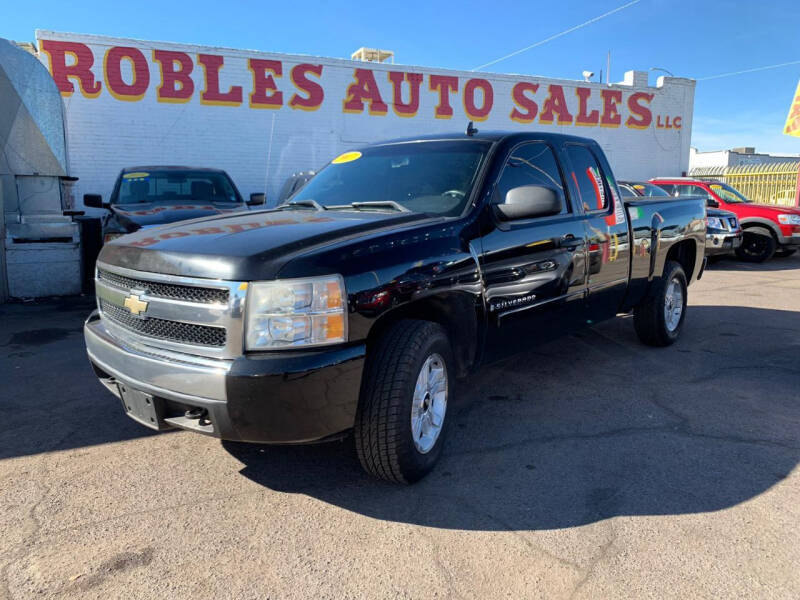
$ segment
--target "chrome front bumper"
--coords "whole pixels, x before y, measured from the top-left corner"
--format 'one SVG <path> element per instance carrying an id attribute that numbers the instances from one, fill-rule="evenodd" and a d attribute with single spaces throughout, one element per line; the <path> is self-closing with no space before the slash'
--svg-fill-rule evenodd
<path id="1" fill-rule="evenodd" d="M 706 233 L 705 249 L 706 255 L 722 254 L 731 252 L 740 246 L 742 242 L 742 231 L 740 230 L 737 232 Z"/>
<path id="2" fill-rule="evenodd" d="M 338 436 L 353 426 L 358 400 L 366 348 L 362 343 L 308 351 L 242 356 L 230 360 L 195 356 L 149 346 L 114 336 L 96 310 L 85 323 L 84 333 L 88 356 L 101 383 L 120 400 L 127 415 L 146 426 L 159 430 L 177 427 L 228 440 L 267 443 L 300 443 L 317 441 Z M 204 415 L 201 419 L 191 417 L 190 412 Z M 141 404 L 147 404 L 144 418 Z"/>
<path id="3" fill-rule="evenodd" d="M 86 321 L 84 329 L 87 352 L 92 362 L 115 379 L 137 389 L 159 396 L 186 402 L 226 402 L 225 378 L 231 367 L 232 361 L 210 359 L 149 347 L 131 342 L 123 342 L 109 333 L 99 315 L 95 310 Z"/>

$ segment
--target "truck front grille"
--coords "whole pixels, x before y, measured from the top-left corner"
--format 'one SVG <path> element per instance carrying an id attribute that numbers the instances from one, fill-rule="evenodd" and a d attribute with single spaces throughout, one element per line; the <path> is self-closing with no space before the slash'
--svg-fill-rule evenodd
<path id="1" fill-rule="evenodd" d="M 180 343 L 195 345 L 219 347 L 225 346 L 226 340 L 226 332 L 224 328 L 166 320 L 158 318 L 142 318 L 136 317 L 126 310 L 118 307 L 100 298 L 99 303 L 102 316 L 119 325 L 144 336 Z"/>
<path id="2" fill-rule="evenodd" d="M 122 289 L 143 291 L 151 296 L 207 304 L 227 304 L 229 299 L 229 290 L 204 287 L 199 287 L 152 281 L 131 278 L 98 268 L 97 275 L 100 280 Z"/>
<path id="3" fill-rule="evenodd" d="M 97 261 L 95 288 L 100 314 L 110 334 L 124 342 L 217 359 L 233 359 L 243 354 L 244 312 L 248 286 L 245 282 L 172 275 L 130 269 Z"/>

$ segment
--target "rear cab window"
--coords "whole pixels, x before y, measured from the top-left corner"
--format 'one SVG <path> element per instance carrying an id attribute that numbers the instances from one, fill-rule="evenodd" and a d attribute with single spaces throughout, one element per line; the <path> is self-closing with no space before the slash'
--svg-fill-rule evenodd
<path id="1" fill-rule="evenodd" d="M 580 200 L 586 213 L 597 213 L 607 211 L 610 205 L 611 199 L 610 187 L 604 176 L 598 161 L 590 149 L 586 146 L 574 144 L 568 144 L 565 148 L 573 168 L 572 176 L 580 194 Z"/>

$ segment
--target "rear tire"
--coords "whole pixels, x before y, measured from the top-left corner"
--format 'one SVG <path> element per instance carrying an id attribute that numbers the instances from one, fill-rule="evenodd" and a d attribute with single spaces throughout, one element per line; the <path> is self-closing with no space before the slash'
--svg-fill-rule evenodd
<path id="1" fill-rule="evenodd" d="M 357 454 L 364 469 L 373 476 L 395 483 L 409 484 L 419 480 L 432 470 L 440 457 L 446 432 L 446 408 L 454 386 L 453 375 L 455 368 L 450 344 L 445 330 L 436 323 L 411 319 L 399 321 L 388 328 L 370 350 L 365 367 L 354 429 L 354 435 Z"/>
<path id="2" fill-rule="evenodd" d="M 687 300 L 687 281 L 684 271 L 679 263 L 671 261 L 666 264 L 663 276 L 652 281 L 647 297 L 634 310 L 634 326 L 639 339 L 645 344 L 658 347 L 668 346 L 675 342 L 679 336 L 686 316 Z"/>
<path id="3" fill-rule="evenodd" d="M 742 243 L 736 250 L 737 257 L 745 262 L 760 263 L 770 259 L 775 254 L 777 247 L 777 242 L 772 234 L 766 235 L 758 233 L 749 232 L 745 230 Z"/>
<path id="4" fill-rule="evenodd" d="M 790 248 L 781 248 L 775 252 L 774 256 L 778 258 L 784 258 L 792 255 L 796 253 L 798 249 Z"/>

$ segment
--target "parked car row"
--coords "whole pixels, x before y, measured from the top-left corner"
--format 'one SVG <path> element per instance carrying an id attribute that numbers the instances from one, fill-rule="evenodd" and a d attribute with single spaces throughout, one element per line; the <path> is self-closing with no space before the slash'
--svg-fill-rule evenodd
<path id="1" fill-rule="evenodd" d="M 672 196 L 676 197 L 699 196 L 705 198 L 709 209 L 709 217 L 720 218 L 720 223 L 715 221 L 715 225 L 725 225 L 725 219 L 732 226 L 729 215 L 711 211 L 724 211 L 735 216 L 742 229 L 742 242 L 739 246 L 732 245 L 724 250 L 733 249 L 739 259 L 750 262 L 763 262 L 775 256 L 784 257 L 794 254 L 800 246 L 800 209 L 789 207 L 755 204 L 730 185 L 717 181 L 709 181 L 682 177 L 662 178 L 651 179 L 651 183 L 660 187 Z M 714 239 L 722 245 L 733 231 L 727 228 L 723 231 L 716 230 Z"/>
<path id="2" fill-rule="evenodd" d="M 706 233 L 705 256 L 710 257 L 716 257 L 736 251 L 742 245 L 743 232 L 736 215 L 732 212 L 715 208 L 708 203 L 706 221 Z M 626 197 L 639 197 L 658 198 L 671 197 L 669 193 L 662 187 L 650 182 L 639 182 L 623 181 L 619 183 L 621 194 Z"/>

